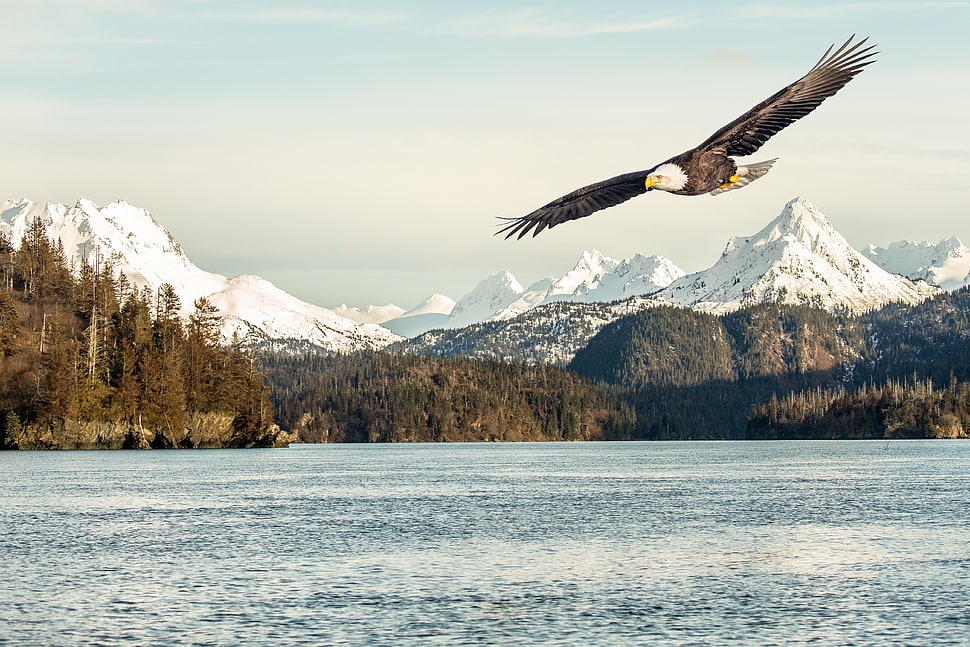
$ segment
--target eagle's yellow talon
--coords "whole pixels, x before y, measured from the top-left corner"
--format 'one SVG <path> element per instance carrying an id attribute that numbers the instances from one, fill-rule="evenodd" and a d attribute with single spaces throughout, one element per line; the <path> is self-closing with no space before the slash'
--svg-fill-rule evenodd
<path id="1" fill-rule="evenodd" d="M 722 189 L 725 189 L 730 187 L 732 186 L 731 183 L 727 183 L 720 185 L 721 190 Z"/>
<path id="2" fill-rule="evenodd" d="M 728 180 L 729 183 L 735 183 L 739 181 L 740 179 L 741 178 L 737 175 L 732 175 Z"/>

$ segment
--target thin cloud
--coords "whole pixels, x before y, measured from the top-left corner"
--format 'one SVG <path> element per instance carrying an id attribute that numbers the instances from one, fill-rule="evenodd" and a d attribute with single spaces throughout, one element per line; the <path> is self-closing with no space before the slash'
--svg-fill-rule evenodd
<path id="1" fill-rule="evenodd" d="M 121 38 L 87 38 L 83 39 L 64 39 L 63 42 L 73 44 L 96 44 L 119 45 L 160 45 L 165 46 L 195 44 L 188 41 L 153 39 Z"/>
<path id="2" fill-rule="evenodd" d="M 862 13 L 909 10 L 923 10 L 933 8 L 944 9 L 965 8 L 970 7 L 970 2 L 871 2 L 867 3 L 848 3 L 810 6 L 762 5 L 750 5 L 739 7 L 734 11 L 753 19 L 772 18 L 807 19 L 830 18 L 835 16 Z"/>
<path id="3" fill-rule="evenodd" d="M 538 10 L 512 12 L 486 12 L 446 22 L 431 31 L 454 35 L 567 37 L 638 32 L 660 30 L 683 29 L 695 25 L 691 14 L 672 16 L 653 20 L 637 21 L 563 21 Z"/>
<path id="4" fill-rule="evenodd" d="M 233 16 L 238 20 L 262 22 L 304 22 L 335 23 L 366 27 L 379 27 L 403 23 L 410 17 L 406 14 L 398 12 L 335 10 L 304 8 L 296 8 L 290 9 L 283 8 L 242 13 Z"/>
<path id="5" fill-rule="evenodd" d="M 720 48 L 708 51 L 704 56 L 704 59 L 710 62 L 731 67 L 747 65 L 751 64 L 753 59 L 748 53 L 741 50 Z"/>

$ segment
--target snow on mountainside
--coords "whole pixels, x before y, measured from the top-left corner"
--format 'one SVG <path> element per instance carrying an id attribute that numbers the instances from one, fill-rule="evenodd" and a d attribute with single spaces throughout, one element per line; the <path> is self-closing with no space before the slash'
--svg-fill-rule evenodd
<path id="1" fill-rule="evenodd" d="M 191 312 L 193 302 L 200 297 L 206 297 L 221 310 L 225 317 L 223 337 L 230 340 L 235 332 L 245 340 L 255 343 L 267 340 L 292 340 L 309 343 L 332 351 L 347 351 L 368 348 L 380 348 L 401 338 L 375 324 L 360 325 L 329 310 L 300 301 L 259 277 L 242 276 L 231 279 L 199 269 L 185 256 L 177 242 L 147 211 L 119 202 L 100 207 L 82 198 L 74 207 L 52 204 L 36 204 L 29 201 L 5 202 L 0 206 L 0 229 L 15 245 L 19 243 L 29 223 L 36 218 L 41 218 L 51 239 L 61 240 L 69 260 L 77 264 L 83 259 L 89 263 L 110 261 L 138 288 L 148 287 L 153 293 L 164 283 L 171 284 L 181 300 L 184 312 Z"/>
<path id="2" fill-rule="evenodd" d="M 937 288 L 888 273 L 850 246 L 818 209 L 807 200 L 796 198 L 789 202 L 778 217 L 753 236 L 731 239 L 721 257 L 710 269 L 677 279 L 655 296 L 666 303 L 717 313 L 729 312 L 744 306 L 767 301 L 811 305 L 827 309 L 844 306 L 856 312 L 878 307 L 890 302 L 916 303 L 938 292 Z"/>
<path id="3" fill-rule="evenodd" d="M 927 242 L 897 241 L 884 248 L 871 245 L 861 252 L 867 257 L 888 272 L 902 275 L 913 280 L 923 280 L 946 290 L 951 291 L 970 284 L 970 250 L 955 236 L 935 244 Z"/>
<path id="4" fill-rule="evenodd" d="M 517 314 L 522 311 L 508 312 L 508 306 L 518 300 L 525 290 L 507 270 L 492 275 L 481 281 L 475 288 L 456 303 L 446 324 L 447 328 L 461 328 L 465 326 L 491 319 L 499 319 L 508 318 Z"/>
<path id="5" fill-rule="evenodd" d="M 407 317 L 431 314 L 438 314 L 448 316 L 451 314 L 456 304 L 454 300 L 442 294 L 433 294 L 414 307 L 407 311 L 402 316 Z"/>
<path id="6" fill-rule="evenodd" d="M 521 305 L 527 306 L 531 303 L 547 303 L 557 301 L 565 301 L 591 303 L 617 301 L 633 296 L 641 296 L 658 291 L 685 273 L 668 259 L 661 256 L 645 256 L 638 254 L 628 260 L 617 260 L 603 255 L 597 250 L 584 252 L 574 268 L 558 280 L 546 279 L 531 286 L 523 297 Z M 511 309 L 517 309 L 518 304 L 511 304 Z"/>
<path id="7" fill-rule="evenodd" d="M 796 197 L 760 232 L 750 237 L 732 237 L 720 259 L 711 268 L 688 276 L 665 257 L 637 255 L 622 261 L 607 257 L 595 250 L 584 252 L 574 268 L 560 278 L 545 278 L 524 289 L 509 271 L 496 273 L 479 283 L 474 290 L 458 301 L 450 317 L 388 321 L 383 325 L 404 336 L 413 337 L 437 327 L 456 329 L 482 322 L 509 320 L 538 306 L 559 301 L 588 303 L 620 301 L 631 297 L 653 295 L 661 302 L 713 312 L 729 312 L 745 306 L 766 301 L 812 305 L 826 309 L 845 307 L 857 312 L 894 302 L 915 303 L 937 292 L 924 282 L 916 283 L 887 272 L 850 246 L 812 202 Z M 946 270 L 935 273 L 938 278 L 960 275 L 961 284 L 970 269 L 970 252 L 961 255 L 967 248 L 952 246 L 938 255 Z"/>
<path id="8" fill-rule="evenodd" d="M 816 207 L 798 197 L 787 204 L 780 215 L 756 235 L 731 240 L 721 258 L 710 269 L 673 280 L 667 287 L 648 296 L 638 296 L 611 303 L 553 302 L 540 305 L 511 318 L 488 321 L 457 330 L 432 331 L 390 347 L 397 351 L 446 356 L 490 357 L 525 362 L 565 364 L 600 328 L 626 314 L 665 304 L 721 313 L 764 302 L 775 302 L 811 305 L 828 309 L 845 307 L 858 312 L 892 302 L 918 303 L 940 289 L 888 273 L 848 245 Z M 585 255 L 577 267 L 594 264 L 594 254 Z M 606 275 L 618 275 L 621 264 L 613 266 Z M 546 290 L 557 283 L 549 280 Z"/>
<path id="9" fill-rule="evenodd" d="M 226 277 L 201 270 L 189 261 L 176 240 L 147 211 L 119 202 L 100 207 L 82 198 L 71 208 L 61 204 L 36 204 L 26 200 L 4 202 L 0 207 L 0 230 L 17 246 L 30 223 L 39 217 L 45 224 L 48 235 L 53 240 L 60 240 L 70 261 L 77 263 L 82 259 L 93 265 L 100 255 L 101 262 L 112 261 L 117 269 L 125 273 L 134 285 L 156 288 L 164 283 L 171 284 L 182 300 L 183 306 L 190 308 L 193 300 L 222 288 Z"/>
<path id="10" fill-rule="evenodd" d="M 407 338 L 414 337 L 429 330 L 444 327 L 456 304 L 454 300 L 444 295 L 434 294 L 423 301 L 397 318 L 383 322 L 384 326 L 397 334 Z"/>
<path id="11" fill-rule="evenodd" d="M 412 353 L 442 357 L 468 357 L 494 359 L 531 364 L 547 364 L 566 365 L 581 348 L 603 327 L 621 317 L 658 305 L 657 301 L 648 297 L 632 297 L 625 300 L 611 303 L 555 301 L 537 306 L 513 318 L 483 322 L 452 330 L 434 330 L 387 347 L 393 352 Z"/>
<path id="12" fill-rule="evenodd" d="M 363 324 L 368 323 L 381 324 L 387 321 L 398 318 L 405 314 L 405 310 L 393 304 L 389 304 L 381 306 L 370 305 L 363 309 L 343 304 L 331 309 L 338 315 L 352 320 L 358 323 Z"/>
<path id="13" fill-rule="evenodd" d="M 548 278 L 540 280 L 525 288 L 507 271 L 496 273 L 486 278 L 454 305 L 449 317 L 436 316 L 409 319 L 410 312 L 400 319 L 388 321 L 383 325 L 404 336 L 413 337 L 434 328 L 455 329 L 486 321 L 501 321 L 515 317 L 540 305 L 557 302 L 595 303 L 616 301 L 656 292 L 685 273 L 663 256 L 646 256 L 639 254 L 628 260 L 615 260 L 594 250 L 584 252 L 574 268 L 560 278 Z"/>

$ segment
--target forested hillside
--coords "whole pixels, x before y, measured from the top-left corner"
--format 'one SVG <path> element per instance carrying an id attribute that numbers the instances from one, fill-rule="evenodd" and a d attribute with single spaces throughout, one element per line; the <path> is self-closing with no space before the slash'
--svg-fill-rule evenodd
<path id="1" fill-rule="evenodd" d="M 617 398 L 608 396 L 578 375 L 554 367 L 530 366 L 493 360 L 449 359 L 375 352 L 363 352 L 346 355 L 271 356 L 263 359 L 262 368 L 274 385 L 273 396 L 281 424 L 307 442 L 397 442 L 595 440 L 628 438 L 634 433 L 635 419 L 629 406 Z"/>
<path id="2" fill-rule="evenodd" d="M 572 360 L 569 368 L 596 381 L 610 385 L 636 409 L 639 437 L 650 439 L 743 438 L 751 407 L 781 393 L 840 382 L 846 368 L 865 356 L 864 330 L 856 319 L 805 306 L 762 304 L 721 316 L 675 307 L 656 307 L 622 318 L 603 328 Z"/>
<path id="3" fill-rule="evenodd" d="M 860 318 L 866 332 L 865 359 L 847 367 L 852 370 L 839 384 L 828 388 L 782 395 L 754 408 L 749 421 L 748 437 L 757 439 L 774 438 L 938 438 L 970 437 L 970 290 L 964 289 L 938 296 L 915 306 L 890 305 Z"/>
<path id="4" fill-rule="evenodd" d="M 796 438 L 801 437 L 959 437 L 967 427 L 962 394 L 967 393 L 968 291 L 937 297 L 919 306 L 893 306 L 861 317 L 803 306 L 762 304 L 719 316 L 668 306 L 649 308 L 609 323 L 577 352 L 568 370 L 547 366 L 462 357 L 441 358 L 383 352 L 323 357 L 311 353 L 297 358 L 279 355 L 263 358 L 263 369 L 274 384 L 273 399 L 281 424 L 309 442 L 353 442 L 483 440 Z M 926 388 L 927 379 L 949 386 L 943 393 Z M 890 396 L 871 385 L 888 381 Z"/>
<path id="5" fill-rule="evenodd" d="M 123 276 L 116 275 L 108 258 L 97 267 L 70 268 L 60 245 L 49 241 L 41 223 L 35 220 L 16 252 L 8 240 L 0 240 L 0 424 L 5 448 L 135 448 L 268 446 L 285 440 L 274 423 L 267 390 L 248 355 L 219 345 L 217 311 L 205 300 L 198 301 L 187 323 L 181 319 L 179 300 L 169 285 L 156 294 L 137 293 Z"/>
<path id="6" fill-rule="evenodd" d="M 767 437 L 777 433 L 850 437 L 891 434 L 901 427 L 890 420 L 889 431 L 872 424 L 851 433 L 844 427 L 808 432 L 809 422 L 777 432 L 766 430 L 762 410 L 753 413 L 754 427 L 747 429 L 753 407 L 782 399 L 821 389 L 851 389 L 895 379 L 894 399 L 882 401 L 885 408 L 901 407 L 913 412 L 914 402 L 929 402 L 915 385 L 925 378 L 944 385 L 970 379 L 970 292 L 963 290 L 950 294 L 943 294 L 916 306 L 893 305 L 862 316 L 828 312 L 804 306 L 761 304 L 718 317 L 678 308 L 655 308 L 636 313 L 605 326 L 575 357 L 569 367 L 597 381 L 612 385 L 636 409 L 639 430 L 654 429 L 645 437 L 704 438 Z M 919 422 L 910 420 L 901 426 L 932 425 L 929 409 Z M 792 411 L 808 411 L 796 406 L 785 416 L 792 423 Z M 961 434 L 951 424 L 949 434 Z"/>

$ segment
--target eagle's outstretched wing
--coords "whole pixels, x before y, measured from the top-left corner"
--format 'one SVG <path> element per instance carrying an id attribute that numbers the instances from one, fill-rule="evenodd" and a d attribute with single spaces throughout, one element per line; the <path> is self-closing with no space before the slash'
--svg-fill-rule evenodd
<path id="1" fill-rule="evenodd" d="M 818 62 L 806 75 L 779 91 L 715 133 L 697 148 L 701 150 L 715 150 L 729 156 L 744 156 L 754 153 L 771 137 L 790 124 L 812 112 L 825 99 L 833 95 L 843 87 L 867 65 L 874 62 L 874 46 L 862 47 L 869 38 L 853 43 L 854 35 L 833 53 L 834 45 L 830 47 Z"/>
<path id="2" fill-rule="evenodd" d="M 653 169 L 624 174 L 573 191 L 524 216 L 515 218 L 501 218 L 508 221 L 496 234 L 506 233 L 505 239 L 515 236 L 520 239 L 531 231 L 534 237 L 543 230 L 564 222 L 584 217 L 600 210 L 620 204 L 647 191 L 645 181 Z"/>
<path id="3" fill-rule="evenodd" d="M 863 47 L 868 38 L 853 43 L 854 35 L 833 53 L 834 44 L 806 75 L 779 91 L 715 133 L 698 147 L 676 158 L 690 158 L 692 154 L 706 152 L 722 156 L 744 156 L 754 153 L 771 137 L 790 124 L 813 111 L 825 99 L 835 94 L 866 66 L 873 62 L 874 46 Z M 533 236 L 560 223 L 584 217 L 602 209 L 614 206 L 647 191 L 645 180 L 654 169 L 617 176 L 573 191 L 522 217 L 502 219 L 507 221 L 497 233 L 521 238 L 531 231 Z M 750 166 L 760 168 L 760 174 L 751 176 L 750 182 L 766 172 L 771 163 Z"/>

